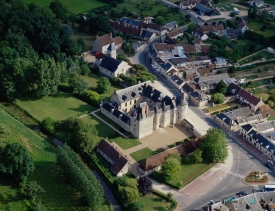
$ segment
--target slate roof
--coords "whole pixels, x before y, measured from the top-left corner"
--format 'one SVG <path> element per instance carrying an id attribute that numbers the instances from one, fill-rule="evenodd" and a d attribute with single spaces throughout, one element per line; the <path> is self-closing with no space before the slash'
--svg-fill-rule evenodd
<path id="1" fill-rule="evenodd" d="M 203 76 L 199 77 L 197 81 L 199 82 L 213 80 L 219 81 L 225 79 L 225 78 L 229 78 L 229 75 L 226 73 L 221 73 L 223 74 L 219 74 L 207 76 Z"/>
<path id="2" fill-rule="evenodd" d="M 201 4 L 197 4 L 194 8 L 195 10 L 199 10 L 200 11 L 205 12 L 209 10 L 210 9 L 205 6 Z"/>
<path id="3" fill-rule="evenodd" d="M 231 120 L 228 116 L 223 113 L 219 113 L 221 114 L 217 114 L 216 117 L 217 117 L 223 121 L 223 122 L 229 126 L 231 126 Z"/>
<path id="4" fill-rule="evenodd" d="M 167 29 L 162 26 L 158 25 L 154 23 L 149 23 L 147 26 L 147 30 L 148 28 L 161 32 Z"/>
<path id="5" fill-rule="evenodd" d="M 122 61 L 118 60 L 106 55 L 106 57 L 102 58 L 102 60 L 99 66 L 108 70 L 109 71 L 114 73 L 115 72 Z"/>
<path id="6" fill-rule="evenodd" d="M 209 100 L 208 99 L 207 95 L 203 92 L 199 90 L 195 90 L 195 91 L 188 94 L 196 100 L 200 102 L 205 101 Z"/>
<path id="7" fill-rule="evenodd" d="M 169 29 L 174 27 L 177 26 L 177 22 L 175 21 L 171 21 L 173 22 L 169 22 L 164 25 L 164 27 Z"/>
<path id="8" fill-rule="evenodd" d="M 233 94 L 237 94 L 238 92 L 238 91 L 242 88 L 240 87 L 234 83 L 233 83 L 229 84 L 229 86 L 227 88 L 227 93 Z"/>
<path id="9" fill-rule="evenodd" d="M 187 62 L 200 61 L 207 60 L 210 58 L 206 56 L 201 56 L 199 57 L 194 57 L 196 58 L 191 57 L 185 58 L 174 58 L 170 59 L 170 62 L 175 65 Z"/>
<path id="10" fill-rule="evenodd" d="M 259 104 L 261 101 L 261 99 L 250 93 L 244 89 L 241 88 L 238 92 L 237 94 L 244 99 L 250 103 L 255 106 Z"/>
<path id="11" fill-rule="evenodd" d="M 177 76 L 178 75 L 174 75 L 171 77 L 171 81 L 172 80 L 179 85 L 181 85 L 183 82 L 184 81 Z"/>
<path id="12" fill-rule="evenodd" d="M 247 123 L 255 121 L 259 121 L 263 119 L 263 116 L 260 114 L 254 114 L 256 115 L 249 116 L 242 118 L 237 119 L 236 121 L 239 125 L 243 123 Z"/>
<path id="13" fill-rule="evenodd" d="M 247 124 L 240 127 L 244 129 L 243 130 L 247 131 L 248 132 L 254 127 L 250 124 Z"/>
<path id="14" fill-rule="evenodd" d="M 240 108 L 230 111 L 223 113 L 230 118 L 235 120 L 236 119 L 249 116 L 253 114 L 253 113 L 249 107 L 242 107 L 244 108 Z"/>
<path id="15" fill-rule="evenodd" d="M 102 105 L 102 107 L 114 116 L 119 119 L 126 124 L 131 125 L 130 117 L 126 114 L 117 109 L 117 107 L 116 107 L 110 103 L 106 102 L 103 102 Z"/>
<path id="16" fill-rule="evenodd" d="M 109 34 L 108 34 L 98 37 L 98 39 L 102 46 L 105 46 L 114 42 L 116 46 L 122 44 L 123 42 L 122 38 L 120 36 L 113 38 L 111 33 Z"/>
<path id="17" fill-rule="evenodd" d="M 118 151 L 106 140 L 104 139 L 98 144 L 97 148 L 101 151 L 114 162 L 113 167 L 112 165 L 111 170 L 114 174 L 118 174 L 122 169 L 129 161 Z"/>
<path id="18" fill-rule="evenodd" d="M 190 83 L 185 83 L 182 88 L 184 90 L 188 93 L 194 92 L 197 88 L 197 87 L 196 83 L 192 82 L 188 82 Z"/>
<path id="19" fill-rule="evenodd" d="M 140 21 L 138 21 L 126 18 L 127 17 L 124 17 L 119 20 L 121 21 L 119 22 L 124 23 L 136 26 L 137 27 L 139 27 L 140 23 Z"/>
<path id="20" fill-rule="evenodd" d="M 156 64 L 157 62 L 159 66 L 160 65 L 163 69 L 167 71 L 168 70 L 173 66 L 168 62 L 165 62 L 159 58 L 156 58 L 155 60 Z"/>
<path id="21" fill-rule="evenodd" d="M 153 35 L 153 33 L 145 30 L 143 30 L 141 34 L 141 36 L 144 40 L 151 39 L 151 38 Z"/>

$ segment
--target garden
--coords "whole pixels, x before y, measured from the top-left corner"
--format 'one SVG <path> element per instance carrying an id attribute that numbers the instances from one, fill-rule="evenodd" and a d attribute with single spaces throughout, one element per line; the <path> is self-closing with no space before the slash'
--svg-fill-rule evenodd
<path id="1" fill-rule="evenodd" d="M 264 61 L 268 61 L 272 59 L 275 59 L 274 55 L 264 50 L 264 51 L 259 52 L 255 54 L 244 59 L 242 59 L 238 61 L 239 65 L 241 65 L 245 64 L 259 60 L 263 60 L 264 58 Z"/>
<path id="2" fill-rule="evenodd" d="M 147 147 L 145 148 L 144 148 L 138 151 L 134 152 L 130 154 L 132 158 L 136 160 L 139 163 L 143 160 L 151 156 L 159 153 L 165 151 L 161 148 L 157 150 L 153 151 Z"/>
<path id="3" fill-rule="evenodd" d="M 245 178 L 245 182 L 250 183 L 267 183 L 268 181 L 269 180 L 267 175 L 262 172 L 257 171 L 254 171 L 250 172 L 248 176 Z"/>

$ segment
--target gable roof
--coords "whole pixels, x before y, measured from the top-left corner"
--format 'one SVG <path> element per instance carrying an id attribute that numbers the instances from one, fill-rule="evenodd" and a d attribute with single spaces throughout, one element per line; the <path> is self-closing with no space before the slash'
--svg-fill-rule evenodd
<path id="1" fill-rule="evenodd" d="M 181 155 L 184 154 L 188 154 L 194 151 L 203 140 L 201 136 L 200 138 L 197 138 L 190 141 L 185 141 L 184 143 L 169 149 L 152 156 L 145 159 L 140 163 L 139 168 L 140 168 L 144 171 L 148 171 L 162 165 L 170 155 L 175 154 Z"/>
<path id="2" fill-rule="evenodd" d="M 122 169 L 128 162 L 128 161 L 124 156 L 120 156 L 113 166 L 112 165 L 111 170 L 114 174 L 118 174 Z"/>
<path id="3" fill-rule="evenodd" d="M 197 4 L 195 7 L 196 10 L 201 10 L 199 11 L 205 12 L 209 10 L 210 9 L 205 6 L 201 4 Z"/>
<path id="4" fill-rule="evenodd" d="M 115 59 L 107 55 L 103 58 L 102 59 L 102 60 L 99 66 L 108 70 L 109 71 L 114 73 L 114 71 L 115 73 L 118 67 L 122 62 L 122 61 Z"/>
<path id="5" fill-rule="evenodd" d="M 250 103 L 255 106 L 259 104 L 261 101 L 261 99 L 256 97 L 256 96 L 242 88 L 238 91 L 238 93 L 237 94 L 244 99 Z"/>
<path id="6" fill-rule="evenodd" d="M 147 29 L 148 28 L 161 32 L 161 31 L 165 31 L 167 29 L 162 26 L 158 25 L 154 23 L 150 23 L 147 25 Z"/>
<path id="7" fill-rule="evenodd" d="M 237 94 L 238 92 L 241 88 L 242 87 L 240 87 L 234 83 L 233 83 L 229 84 L 229 86 L 227 88 L 227 92 L 231 94 Z"/>
<path id="8" fill-rule="evenodd" d="M 185 83 L 182 88 L 182 89 L 188 93 L 194 92 L 196 90 L 197 86 L 194 82 L 189 82 L 191 83 Z"/>
<path id="9" fill-rule="evenodd" d="M 112 43 L 115 43 L 116 46 L 122 44 L 123 42 L 122 38 L 119 36 L 114 38 L 112 37 L 112 33 L 108 34 L 98 37 L 97 38 L 102 46 L 105 46 Z"/>

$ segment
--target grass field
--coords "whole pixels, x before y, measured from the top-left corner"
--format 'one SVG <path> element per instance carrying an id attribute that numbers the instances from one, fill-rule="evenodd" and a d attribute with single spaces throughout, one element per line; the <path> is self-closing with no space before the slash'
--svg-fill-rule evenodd
<path id="1" fill-rule="evenodd" d="M 80 0 L 76 1 L 72 0 L 59 0 L 63 5 L 67 7 L 69 11 L 77 14 L 81 13 L 86 12 L 92 9 L 106 5 L 105 3 L 99 0 Z M 33 0 L 23 0 L 23 2 L 27 4 L 34 3 L 39 6 L 44 7 L 42 6 L 47 6 L 54 0 L 39 0 L 41 1 Z"/>
<path id="2" fill-rule="evenodd" d="M 132 158 L 136 160 L 136 161 L 140 163 L 140 162 L 146 158 L 159 153 L 165 150 L 161 149 L 159 149 L 155 151 L 153 151 L 147 147 L 145 148 L 144 148 L 138 151 L 134 152 L 130 154 Z"/>
<path id="3" fill-rule="evenodd" d="M 267 29 L 266 29 L 263 31 L 259 30 L 263 27 L 264 23 L 257 22 L 253 21 L 254 22 L 250 21 L 248 24 L 249 28 L 249 30 L 253 30 L 253 31 L 263 35 L 266 37 L 270 37 L 274 35 L 275 31 L 275 30 Z"/>
<path id="4" fill-rule="evenodd" d="M 125 150 L 131 148 L 140 144 L 142 144 L 134 138 L 124 138 L 120 136 L 120 137 L 115 138 L 111 139 L 109 139 L 109 142 L 114 142 L 118 144 L 121 148 Z"/>
<path id="5" fill-rule="evenodd" d="M 96 91 L 97 84 L 97 80 L 101 77 L 99 74 L 91 73 L 90 72 L 88 76 L 84 76 L 84 79 L 88 81 L 89 83 L 89 89 L 95 91 Z M 112 94 L 113 94 L 115 90 L 119 90 L 123 88 L 119 85 L 114 85 L 112 84 L 110 89 L 109 92 L 101 94 L 100 95 L 100 100 L 110 101 L 110 98 Z"/>
<path id="6" fill-rule="evenodd" d="M 239 61 L 238 63 L 241 65 L 249 63 L 254 61 L 259 60 L 263 58 L 266 60 L 264 61 L 267 61 L 275 58 L 274 55 L 273 55 L 266 51 L 262 51 L 258 53 L 248 57 L 245 59 Z"/>
<path id="7" fill-rule="evenodd" d="M 263 98 L 262 99 L 262 101 L 266 102 L 268 99 L 270 95 L 267 93 L 256 93 L 255 96 Z"/>
<path id="8" fill-rule="evenodd" d="M 67 118 L 72 116 L 75 117 L 79 115 L 93 111 L 95 108 L 80 100 L 74 97 L 73 95 L 62 92 L 58 92 L 56 95 L 41 99 L 27 100 L 16 100 L 16 104 L 20 107 L 24 109 L 34 117 L 40 121 L 47 117 L 51 117 L 55 120 L 63 120 Z"/>
<path id="9" fill-rule="evenodd" d="M 15 142 L 22 144 L 27 148 L 34 160 L 36 170 L 29 176 L 28 181 L 36 180 L 37 182 L 46 192 L 38 195 L 42 199 L 42 203 L 46 206 L 48 210 L 84 210 L 78 197 L 76 192 L 70 188 L 61 173 L 57 165 L 54 163 L 55 159 L 55 150 L 45 141 L 36 134 L 20 123 L 0 109 L 0 122 L 5 126 L 5 133 L 1 134 L 0 141 Z M 12 187 L 9 178 L 0 177 L 0 192 L 3 197 L 4 194 L 8 200 L 0 200 L 0 210 L 5 210 L 8 201 L 14 206 L 14 211 L 20 211 L 29 210 L 28 205 L 29 207 L 30 202 L 19 197 L 17 190 Z"/>
<path id="10" fill-rule="evenodd" d="M 164 199 L 155 195 L 156 194 L 150 194 L 152 195 L 147 195 L 144 197 L 140 197 L 139 202 L 143 205 L 143 209 L 147 211 L 165 210 L 170 210 L 168 209 L 172 206 L 171 203 Z M 165 208 L 167 209 L 162 209 Z"/>
<path id="11" fill-rule="evenodd" d="M 95 114 L 111 125 L 115 128 L 118 129 L 120 128 L 120 126 L 110 119 L 103 114 L 102 115 L 101 111 L 96 112 Z"/>
<path id="12" fill-rule="evenodd" d="M 228 108 L 229 108 L 235 105 L 236 103 L 229 102 L 229 103 L 222 104 L 218 105 L 208 108 L 207 108 L 204 110 L 210 113 L 221 110 Z"/>

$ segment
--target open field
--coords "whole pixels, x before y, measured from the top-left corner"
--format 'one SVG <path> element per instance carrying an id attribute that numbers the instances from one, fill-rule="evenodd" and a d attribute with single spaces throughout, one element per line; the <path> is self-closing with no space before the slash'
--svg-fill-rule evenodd
<path id="1" fill-rule="evenodd" d="M 137 140 L 138 139 L 132 138 L 124 138 L 120 136 L 119 137 L 111 139 L 109 139 L 109 143 L 110 141 L 111 143 L 114 142 L 118 144 L 122 149 L 126 150 L 133 147 L 141 144 L 142 143 Z"/>
<path id="2" fill-rule="evenodd" d="M 89 83 L 89 89 L 95 91 L 96 91 L 97 84 L 97 80 L 101 77 L 101 75 L 90 72 L 88 76 L 84 76 L 84 79 L 88 81 Z M 101 94 L 100 95 L 100 100 L 110 101 L 110 98 L 112 94 L 113 94 L 115 90 L 119 90 L 123 88 L 119 85 L 114 85 L 112 84 L 110 89 L 109 92 Z"/>
<path id="3" fill-rule="evenodd" d="M 146 158 L 159 153 L 165 150 L 161 149 L 158 150 L 154 151 L 153 151 L 147 147 L 145 148 L 144 148 L 140 150 L 130 154 L 132 158 L 136 160 L 136 161 L 140 163 L 140 162 Z"/>
<path id="4" fill-rule="evenodd" d="M 6 140 L 8 142 L 16 142 L 25 146 L 33 157 L 36 169 L 28 178 L 28 182 L 35 180 L 46 192 L 38 195 L 42 200 L 42 202 L 48 210 L 84 210 L 84 207 L 82 206 L 77 194 L 74 190 L 70 188 L 61 173 L 59 168 L 55 163 L 55 150 L 45 141 L 25 126 L 17 121 L 8 114 L 1 110 L 0 111 L 0 122 L 5 126 L 5 134 L 1 134 L 0 141 Z M 27 200 L 25 200 L 18 194 L 17 189 L 12 187 L 10 179 L 0 176 L 0 192 L 2 195 L 6 195 L 6 200 L 0 200 L 0 210 L 5 210 L 7 203 L 11 203 L 14 207 L 14 211 L 20 211 L 29 210 L 28 206 L 31 203 Z"/>
<path id="5" fill-rule="evenodd" d="M 251 22 L 248 22 L 249 29 L 254 31 L 255 32 L 256 32 L 265 36 L 266 37 L 270 37 L 274 35 L 275 31 L 275 30 L 267 29 L 266 29 L 263 31 L 259 30 L 263 27 L 264 23 L 257 22 L 253 21 L 249 21 Z"/>
<path id="6" fill-rule="evenodd" d="M 273 59 L 275 59 L 274 55 L 273 55 L 266 51 L 262 51 L 258 53 L 248 57 L 245 59 L 239 61 L 238 63 L 241 65 L 249 63 L 254 61 L 259 60 L 263 58 L 267 61 Z"/>
<path id="7" fill-rule="evenodd" d="M 153 17 L 151 16 L 156 16 L 158 11 L 160 10 L 164 11 L 165 15 L 164 20 L 165 18 L 165 22 L 176 21 L 179 25 L 183 25 L 180 23 L 182 22 L 185 15 L 175 13 L 174 10 L 160 3 L 157 2 L 159 1 L 149 0 L 145 1 L 141 0 L 127 0 L 117 6 L 119 7 L 115 8 L 120 12 L 122 12 L 123 7 L 126 7 L 129 12 L 135 13 L 139 16 L 148 16 Z"/>
<path id="8" fill-rule="evenodd" d="M 56 95 L 47 97 L 47 98 L 38 99 L 22 100 L 16 100 L 16 104 L 25 110 L 32 115 L 32 116 L 40 121 L 47 117 L 51 117 L 55 120 L 63 120 L 69 117 L 75 117 L 79 115 L 93 111 L 95 108 L 84 102 L 76 98 L 72 95 L 67 93 L 62 92 L 58 92 Z"/>
<path id="9" fill-rule="evenodd" d="M 99 0 L 80 0 L 76 1 L 72 0 L 60 0 L 61 3 L 68 8 L 69 11 L 77 14 L 81 13 L 86 12 L 92 9 L 106 5 L 105 3 Z M 23 0 L 23 2 L 27 4 L 34 3 L 39 6 L 43 7 L 44 6 L 48 6 L 52 0 L 42 0 L 38 1 L 34 0 Z"/>

